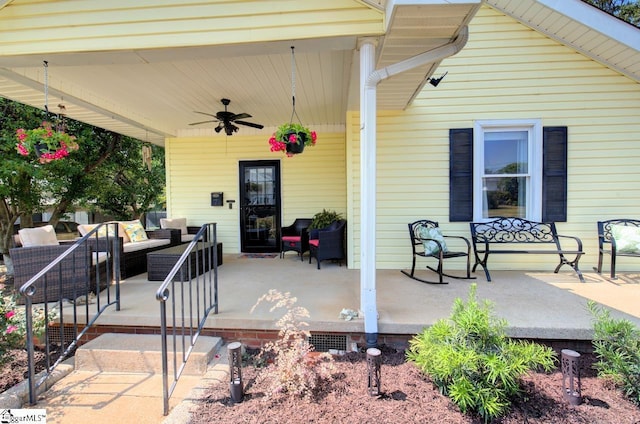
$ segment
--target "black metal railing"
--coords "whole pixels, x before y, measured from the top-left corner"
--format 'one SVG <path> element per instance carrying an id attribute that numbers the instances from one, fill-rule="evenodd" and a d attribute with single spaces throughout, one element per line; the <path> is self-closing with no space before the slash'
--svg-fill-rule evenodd
<path id="1" fill-rule="evenodd" d="M 218 314 L 218 249 L 216 223 L 203 224 L 193 239 L 186 247 L 177 262 L 172 268 L 156 293 L 156 299 L 160 302 L 163 386 L 164 416 L 169 413 L 169 399 L 174 390 L 207 319 L 209 313 Z"/>
<path id="2" fill-rule="evenodd" d="M 97 225 L 94 229 L 74 242 L 57 250 L 53 250 L 57 256 L 20 287 L 19 292 L 25 302 L 26 338 L 28 362 L 29 403 L 35 406 L 40 388 L 60 363 L 74 354 L 79 342 L 107 308 L 115 305 L 116 310 L 120 310 L 120 250 L 114 247 L 119 236 L 118 231 L 119 227 L 116 221 Z M 48 247 L 20 247 L 25 266 L 34 265 L 41 266 L 42 256 Z M 36 376 L 35 359 L 34 334 L 43 346 L 45 367 L 39 377 Z"/>

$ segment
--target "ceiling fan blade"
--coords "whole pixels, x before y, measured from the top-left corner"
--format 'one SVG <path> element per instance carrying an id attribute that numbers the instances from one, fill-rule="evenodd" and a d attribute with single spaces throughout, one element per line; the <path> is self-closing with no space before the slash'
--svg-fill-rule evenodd
<path id="1" fill-rule="evenodd" d="M 196 125 L 208 123 L 220 122 L 216 120 L 207 120 L 209 121 L 204 121 L 192 123 L 188 124 L 191 125 Z"/>
<path id="2" fill-rule="evenodd" d="M 216 117 L 217 119 L 217 116 L 213 114 L 212 114 L 198 111 L 194 111 L 194 113 L 197 113 L 213 117 Z"/>
<path id="3" fill-rule="evenodd" d="M 255 128 L 260 129 L 264 128 L 264 126 L 260 124 L 253 123 L 244 121 L 233 121 L 237 124 L 243 125 Z"/>
<path id="4" fill-rule="evenodd" d="M 234 121 L 238 119 L 243 119 L 252 117 L 252 115 L 245 113 L 241 113 L 239 114 L 235 114 L 229 119 L 233 121 Z"/>

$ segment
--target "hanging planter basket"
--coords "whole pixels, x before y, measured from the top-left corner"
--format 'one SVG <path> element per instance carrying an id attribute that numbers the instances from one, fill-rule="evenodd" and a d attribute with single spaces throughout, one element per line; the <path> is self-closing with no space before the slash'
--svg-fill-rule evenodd
<path id="1" fill-rule="evenodd" d="M 63 118 L 59 120 L 56 126 L 47 121 L 42 122 L 40 127 L 33 129 L 26 129 L 20 128 L 16 130 L 16 136 L 17 140 L 16 149 L 17 153 L 22 156 L 29 157 L 32 153 L 38 158 L 39 162 L 43 164 L 62 159 L 68 156 L 70 152 L 76 151 L 80 148 L 75 137 L 65 132 L 64 114 L 60 116 Z M 48 62 L 44 60 L 45 94 L 45 110 L 49 116 L 48 101 Z M 62 110 L 65 106 L 59 105 Z"/>
<path id="2" fill-rule="evenodd" d="M 70 152 L 78 150 L 79 146 L 74 136 L 69 135 L 63 131 L 55 131 L 49 122 L 43 122 L 41 127 L 34 129 L 26 130 L 21 128 L 16 131 L 16 137 L 18 141 L 16 145 L 17 153 L 23 156 L 28 156 L 32 153 L 38 158 L 40 163 L 47 163 L 67 157 Z"/>
<path id="3" fill-rule="evenodd" d="M 289 123 L 281 125 L 269 140 L 272 152 L 283 151 L 289 156 L 302 153 L 304 150 L 305 146 L 315 146 L 317 137 L 315 131 L 311 131 L 300 124 Z"/>
<path id="4" fill-rule="evenodd" d="M 276 132 L 270 137 L 269 142 L 272 152 L 283 151 L 290 157 L 296 154 L 303 153 L 305 146 L 314 146 L 316 143 L 317 136 L 315 131 L 311 131 L 300 123 L 294 123 L 293 120 L 294 116 L 300 121 L 295 108 L 295 68 L 294 47 L 292 45 L 292 112 L 290 122 L 282 125 L 278 127 Z"/>
<path id="5" fill-rule="evenodd" d="M 305 145 L 304 144 L 301 139 L 301 141 L 297 143 L 286 143 L 286 153 L 294 154 L 298 154 L 303 153 Z"/>

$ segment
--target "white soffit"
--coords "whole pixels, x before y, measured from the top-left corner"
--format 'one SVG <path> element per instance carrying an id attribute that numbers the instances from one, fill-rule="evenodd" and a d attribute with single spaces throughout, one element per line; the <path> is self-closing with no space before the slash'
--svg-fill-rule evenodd
<path id="1" fill-rule="evenodd" d="M 451 42 L 457 37 L 461 29 L 469 23 L 481 6 L 481 1 L 452 1 L 388 0 L 386 4 L 387 22 L 387 31 L 378 48 L 378 56 L 375 69 L 380 69 L 442 46 Z M 439 63 L 430 63 L 399 74 L 388 79 L 378 85 L 378 108 L 385 110 L 403 110 L 410 104 L 437 67 Z"/>
<path id="2" fill-rule="evenodd" d="M 559 42 L 635 80 L 640 82 L 640 29 L 579 0 L 484 0 L 488 5 Z"/>

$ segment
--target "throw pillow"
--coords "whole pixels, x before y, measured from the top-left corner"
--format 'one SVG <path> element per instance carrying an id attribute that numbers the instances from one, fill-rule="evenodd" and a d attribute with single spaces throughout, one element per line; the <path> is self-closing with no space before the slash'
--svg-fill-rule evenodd
<path id="1" fill-rule="evenodd" d="M 180 229 L 182 235 L 188 234 L 187 227 L 187 218 L 179 218 L 171 219 L 163 218 L 159 220 L 161 229 Z"/>
<path id="2" fill-rule="evenodd" d="M 115 226 L 113 225 L 103 225 L 103 226 L 99 228 L 97 233 L 99 238 L 100 237 L 115 237 Z"/>
<path id="3" fill-rule="evenodd" d="M 423 243 L 426 255 L 435 255 L 439 254 L 439 248 L 438 243 L 432 240 L 437 240 L 442 247 L 443 253 L 447 253 L 447 247 L 444 238 L 440 229 L 438 228 L 420 227 L 418 236 L 423 239 Z"/>
<path id="4" fill-rule="evenodd" d="M 611 230 L 611 235 L 615 240 L 618 253 L 640 253 L 640 227 L 620 225 L 612 225 Z"/>
<path id="5" fill-rule="evenodd" d="M 139 220 L 128 222 L 123 224 L 125 231 L 131 242 L 136 242 L 148 240 L 148 237 L 144 228 Z"/>
<path id="6" fill-rule="evenodd" d="M 46 226 L 35 228 L 27 228 L 19 230 L 18 232 L 22 246 L 24 247 L 48 245 L 59 245 L 53 225 L 44 225 Z"/>
<path id="7" fill-rule="evenodd" d="M 104 225 L 98 229 L 97 234 L 98 237 L 105 237 L 109 234 L 109 237 L 115 237 L 115 230 L 113 225 Z M 84 236 L 93 230 L 101 224 L 82 224 L 78 226 L 79 235 Z M 121 228 L 118 232 L 122 232 Z M 122 234 L 119 235 L 122 236 Z"/>

